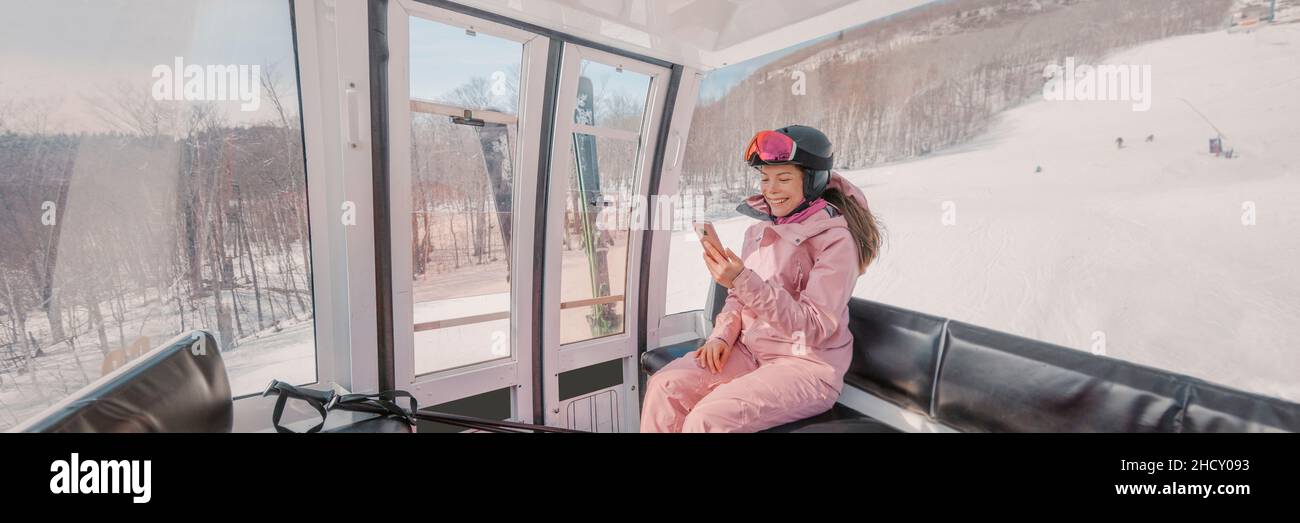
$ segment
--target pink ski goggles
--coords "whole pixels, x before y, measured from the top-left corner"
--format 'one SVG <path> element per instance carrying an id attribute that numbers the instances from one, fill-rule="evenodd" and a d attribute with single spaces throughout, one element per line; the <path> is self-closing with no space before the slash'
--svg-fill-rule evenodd
<path id="1" fill-rule="evenodd" d="M 772 130 L 764 130 L 755 134 L 745 149 L 743 160 L 752 166 L 761 163 L 779 163 L 792 161 L 797 151 L 797 147 L 795 141 L 787 135 Z"/>

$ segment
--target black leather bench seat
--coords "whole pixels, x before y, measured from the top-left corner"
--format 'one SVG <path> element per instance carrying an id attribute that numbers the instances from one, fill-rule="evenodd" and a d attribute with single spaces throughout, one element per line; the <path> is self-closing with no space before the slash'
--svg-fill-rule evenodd
<path id="1" fill-rule="evenodd" d="M 768 429 L 761 432 L 782 433 L 900 433 L 901 431 L 889 425 L 837 403 L 831 410 L 820 415 Z"/>
<path id="2" fill-rule="evenodd" d="M 852 363 L 845 376 L 845 386 L 859 389 L 909 412 L 923 415 L 944 426 L 964 432 L 1300 432 L 1300 404 L 1222 386 L 1192 377 L 922 313 L 852 297 L 849 304 L 850 329 L 854 336 Z M 837 403 L 836 408 L 820 416 L 775 428 L 771 432 L 890 432 L 895 430 Z M 698 347 L 700 339 L 647 351 L 641 355 L 643 378 Z"/>

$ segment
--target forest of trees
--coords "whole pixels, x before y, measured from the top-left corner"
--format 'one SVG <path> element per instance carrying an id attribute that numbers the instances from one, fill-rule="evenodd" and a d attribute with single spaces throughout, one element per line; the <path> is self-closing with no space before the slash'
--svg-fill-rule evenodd
<path id="1" fill-rule="evenodd" d="M 754 191 L 738 153 L 755 131 L 797 123 L 821 128 L 835 144 L 837 169 L 847 170 L 922 156 L 967 141 L 984 130 L 998 114 L 1041 93 L 1044 66 L 1072 57 L 1087 64 L 1115 51 L 1147 41 L 1221 28 L 1227 24 L 1232 0 L 957 0 L 939 2 L 850 29 L 764 64 L 716 99 L 701 100 L 694 114 L 680 185 L 684 202 L 701 201 L 706 206 L 698 212 L 714 217 L 728 215 L 740 199 Z M 803 85 L 797 86 L 798 72 L 803 73 Z M 709 208 L 709 202 L 720 202 L 721 207 Z"/>
<path id="2" fill-rule="evenodd" d="M 95 102 L 99 117 L 115 131 L 66 133 L 45 125 L 51 106 L 6 100 L 7 118 L 0 118 L 0 400 L 0 426 L 12 424 L 35 408 L 56 401 L 134 356 L 176 334 L 200 327 L 214 332 L 223 352 L 237 348 L 243 339 L 313 318 L 304 159 L 296 95 L 286 96 L 269 71 L 261 79 L 263 100 L 271 102 L 276 118 L 261 123 L 236 125 L 213 102 L 166 103 L 151 99 L 147 87 L 119 88 Z"/>
<path id="3" fill-rule="evenodd" d="M 14 99 L 0 85 L 0 427 L 12 425 L 176 334 L 199 327 L 215 333 L 223 352 L 313 319 L 305 163 L 297 99 L 269 66 L 261 79 L 262 98 L 275 115 L 265 121 L 233 123 L 227 108 L 212 102 L 160 102 L 150 97 L 147 85 L 109 85 L 92 101 L 93 117 L 109 130 L 72 132 L 59 128 L 55 115 L 66 101 L 59 98 Z M 423 296 L 433 299 L 507 291 L 517 125 L 463 126 L 442 115 L 416 114 L 412 124 L 412 238 L 415 281 L 453 288 Z M 472 78 L 436 101 L 447 105 L 512 114 L 517 111 L 518 73 L 507 74 L 507 92 L 494 94 L 486 78 Z M 630 195 L 637 148 L 609 145 L 599 151 L 604 194 Z M 603 91 L 594 103 L 604 122 L 637 127 L 645 103 Z M 579 223 L 571 220 L 565 249 L 582 250 Z M 572 197 L 574 209 L 582 198 L 575 188 Z"/>

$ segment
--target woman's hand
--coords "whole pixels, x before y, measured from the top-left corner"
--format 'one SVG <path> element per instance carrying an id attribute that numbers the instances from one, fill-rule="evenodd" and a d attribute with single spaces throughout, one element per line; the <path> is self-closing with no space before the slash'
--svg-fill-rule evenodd
<path id="1" fill-rule="evenodd" d="M 695 355 L 696 363 L 714 374 L 721 372 L 731 353 L 732 347 L 718 338 L 712 338 L 695 351 Z"/>
<path id="2" fill-rule="evenodd" d="M 708 269 L 715 281 L 727 288 L 731 288 L 733 281 L 745 268 L 743 261 L 728 248 L 723 252 L 707 242 L 701 242 L 704 247 L 704 260 Z"/>

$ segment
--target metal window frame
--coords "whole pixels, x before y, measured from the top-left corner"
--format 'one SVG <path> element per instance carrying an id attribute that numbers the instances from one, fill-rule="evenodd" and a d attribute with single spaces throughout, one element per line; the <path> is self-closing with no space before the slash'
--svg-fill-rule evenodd
<path id="1" fill-rule="evenodd" d="M 708 309 L 707 303 L 701 303 L 701 309 L 666 315 L 666 292 L 669 274 L 668 265 L 671 253 L 672 230 L 647 230 L 650 248 L 642 262 L 646 288 L 664 290 L 651 294 L 646 301 L 645 338 L 640 347 L 641 352 L 658 347 L 701 337 L 708 333 L 705 328 L 712 318 L 705 318 L 703 311 Z M 667 142 L 663 146 L 663 165 L 653 195 L 679 195 L 679 185 L 685 150 L 698 98 L 702 76 L 695 68 L 679 67 L 674 69 L 677 85 L 672 104 L 672 118 L 663 132 Z"/>
<path id="2" fill-rule="evenodd" d="M 646 55 L 607 45 L 484 10 L 445 0 L 408 0 L 468 16 L 470 20 L 485 20 L 512 27 L 549 38 L 545 87 L 541 109 L 543 126 L 538 141 L 539 147 L 537 175 L 538 188 L 534 210 L 545 207 L 550 198 L 552 158 L 554 148 L 557 107 L 561 63 L 567 47 L 577 45 L 670 70 L 669 89 L 677 88 L 677 96 L 665 102 L 665 108 L 655 132 L 658 139 L 646 194 L 668 194 L 675 192 L 686 141 L 702 75 L 695 69 Z M 672 337 L 682 338 L 703 335 L 703 313 L 695 311 L 664 317 L 663 311 L 667 256 L 671 231 L 645 231 L 648 242 L 638 258 L 641 289 L 645 290 L 637 300 L 638 311 L 635 318 L 639 332 L 636 347 L 638 354 L 649 346 L 657 346 Z M 543 352 L 549 329 L 544 328 L 544 307 L 548 303 L 542 283 L 545 278 L 543 263 L 533 267 L 532 312 L 531 345 L 534 351 L 531 360 L 532 385 L 535 390 L 544 390 Z M 551 221 L 546 214 L 536 215 L 533 229 L 534 259 L 543 259 Z M 547 413 L 545 405 L 555 395 L 532 394 L 532 423 L 544 423 Z M 634 358 L 628 358 L 627 372 L 634 376 L 640 370 Z M 672 141 L 671 156 L 664 156 L 668 150 L 665 138 Z M 669 105 L 679 110 L 668 111 Z"/>
<path id="3" fill-rule="evenodd" d="M 320 0 L 285 0 L 289 2 L 296 59 L 307 190 L 317 371 L 316 386 L 335 383 L 354 391 L 375 391 L 378 386 L 377 354 L 375 350 L 376 324 L 374 312 L 374 236 L 366 221 L 373 211 L 369 144 L 362 140 L 355 149 L 349 147 L 343 132 L 350 124 L 361 130 L 369 126 L 367 66 L 365 4 L 339 3 L 330 22 Z M 273 399 L 247 395 L 234 400 L 234 432 L 270 431 Z M 344 202 L 353 202 L 357 226 L 344 225 L 340 216 Z M 317 416 L 313 411 L 286 409 L 285 422 Z M 354 111 L 340 110 L 350 99 L 356 106 Z"/>
<path id="4" fill-rule="evenodd" d="M 387 100 L 388 153 L 386 202 L 390 216 L 406 216 L 410 210 L 410 140 L 409 131 L 411 119 L 409 84 L 409 19 L 415 17 L 522 43 L 518 140 L 514 157 L 513 212 L 517 230 L 527 230 L 525 219 L 536 215 L 538 179 L 534 170 L 540 150 L 539 137 L 544 126 L 545 90 L 549 67 L 549 39 L 524 30 L 411 0 L 391 0 L 386 11 L 386 64 L 372 63 L 372 67 L 385 69 L 388 79 L 385 92 L 378 94 Z M 390 264 L 392 293 L 386 298 L 392 309 L 393 387 L 410 391 L 421 404 L 436 404 L 507 387 L 515 389 L 512 401 L 515 419 L 533 420 L 533 351 L 517 341 L 535 330 L 532 293 L 535 283 L 532 272 L 536 238 L 522 233 L 513 240 L 511 287 L 510 356 L 460 367 L 418 375 L 414 366 L 414 330 L 411 273 L 411 245 L 406 241 L 391 241 L 385 250 Z M 410 221 L 389 219 L 386 227 L 394 239 L 410 238 Z"/>
<path id="5" fill-rule="evenodd" d="M 564 211 L 572 159 L 573 133 L 590 131 L 592 127 L 573 122 L 580 63 L 584 60 L 599 62 L 651 77 L 643 120 L 638 134 L 638 169 L 635 196 L 649 195 L 651 181 L 655 179 L 654 161 L 665 120 L 666 96 L 673 68 L 577 44 L 565 44 L 563 53 L 553 127 L 552 158 L 548 197 L 545 270 L 542 324 L 552 327 L 543 330 L 542 346 L 544 419 L 547 425 L 563 426 L 558 380 L 561 373 L 619 358 L 623 359 L 624 383 L 632 392 L 638 381 L 637 355 L 643 324 L 639 323 L 643 289 L 639 287 L 644 267 L 643 236 L 631 230 L 624 274 L 623 333 L 565 344 L 560 341 L 560 294 Z M 636 393 L 623 394 L 622 409 L 625 427 L 639 424 L 639 399 Z M 623 132 L 608 133 L 609 128 L 594 128 L 599 132 L 618 138 Z"/>
<path id="6" fill-rule="evenodd" d="M 560 114 L 556 108 L 562 62 L 565 44 L 573 44 L 648 64 L 662 66 L 675 74 L 680 65 L 597 43 L 571 35 L 463 5 L 439 0 L 391 0 L 400 2 L 404 7 L 427 15 L 454 13 L 459 14 L 459 25 L 488 26 L 484 21 L 492 22 L 499 27 L 513 27 L 527 33 L 545 36 L 545 51 L 539 51 L 538 56 L 545 57 L 538 69 L 538 75 L 543 75 L 543 91 L 538 117 L 531 120 L 540 127 L 537 131 L 536 179 L 537 187 L 530 207 L 516 199 L 515 212 L 534 216 L 532 259 L 541 259 L 546 252 L 545 248 L 552 220 L 544 213 L 538 216 L 537 209 L 545 208 L 551 197 L 551 155 L 555 148 L 555 115 Z M 394 303 L 394 290 L 389 288 L 393 271 L 385 265 L 394 247 L 391 243 L 389 209 L 380 209 L 387 206 L 386 194 L 391 166 L 385 162 L 390 138 L 385 131 L 391 127 L 389 108 L 386 103 L 390 96 L 381 96 L 383 103 L 374 105 L 374 122 L 383 128 L 383 132 L 376 130 L 376 145 L 374 155 L 386 157 L 382 160 L 374 161 L 376 184 L 376 234 L 374 238 L 376 257 L 376 297 L 380 305 L 374 311 L 379 320 L 376 336 L 380 342 L 376 355 L 380 360 L 380 384 L 386 389 L 398 385 L 396 366 L 396 353 L 393 330 L 393 313 L 384 311 Z M 510 375 L 519 376 L 520 372 L 528 371 L 531 379 L 517 382 L 516 405 L 516 417 L 542 424 L 546 417 L 545 404 L 547 400 L 541 386 L 546 381 L 543 369 L 543 341 L 553 331 L 557 334 L 559 330 L 544 324 L 546 300 L 545 269 L 542 264 L 532 264 L 530 275 L 539 285 L 530 285 L 529 317 L 517 316 L 511 332 L 517 338 L 522 333 L 530 333 L 533 349 L 524 362 L 517 341 L 511 350 L 517 366 Z M 372 0 L 370 35 L 383 43 L 374 45 L 370 67 L 379 79 L 373 84 L 377 92 L 388 92 L 391 87 L 387 82 L 388 64 L 381 64 L 381 59 L 386 60 L 390 52 L 388 4 L 390 0 Z M 464 386 L 444 390 L 451 396 L 462 397 L 492 389 L 500 383 L 494 380 L 490 385 L 468 386 L 472 373 L 487 368 L 463 368 L 464 374 L 458 377 Z M 640 308 L 647 297 L 663 299 L 661 287 L 653 283 L 664 279 L 651 277 L 650 287 L 645 285 L 645 277 L 637 281 L 643 293 L 632 306 Z M 660 143 L 655 147 L 655 157 L 663 154 L 662 140 L 671 121 L 667 114 L 661 114 L 653 127 Z M 640 334 L 636 343 L 637 350 L 642 348 L 646 330 L 645 312 L 638 310 L 636 320 Z M 676 142 L 673 165 L 679 164 L 684 138 Z M 636 377 L 637 367 L 633 358 L 627 358 L 628 375 Z M 681 100 L 689 100 L 687 115 L 694 102 L 693 94 L 678 97 L 675 102 L 681 107 Z M 659 173 L 660 165 L 650 169 L 651 179 L 663 180 Z M 527 410 L 521 405 L 526 397 L 533 398 Z M 529 161 L 521 155 L 520 166 L 525 168 Z M 516 247 L 516 256 L 528 250 Z M 637 259 L 643 261 L 648 252 L 643 252 Z M 648 180 L 641 186 L 649 192 Z M 683 138 L 688 125 L 679 132 Z M 426 405 L 432 405 L 429 398 L 425 398 Z M 520 136 L 527 135 L 521 126 Z M 513 307 L 520 303 L 512 298 Z M 637 412 L 634 402 L 630 411 Z M 520 147 L 527 142 L 520 138 Z M 524 273 L 516 273 L 515 277 L 521 277 Z M 694 75 L 685 75 L 692 80 Z"/>
<path id="7" fill-rule="evenodd" d="M 630 51 L 538 25 L 522 21 L 489 11 L 446 0 L 411 0 L 442 9 L 467 15 L 477 19 L 490 21 L 498 24 L 510 26 L 568 44 L 578 45 L 587 48 L 597 50 L 669 69 L 676 65 L 671 62 L 643 54 Z"/>

